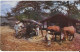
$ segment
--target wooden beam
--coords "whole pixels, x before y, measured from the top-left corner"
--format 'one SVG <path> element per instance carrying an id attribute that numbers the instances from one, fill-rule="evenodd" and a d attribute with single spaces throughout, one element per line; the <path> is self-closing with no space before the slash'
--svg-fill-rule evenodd
<path id="1" fill-rule="evenodd" d="M 47 20 L 47 27 L 49 27 L 49 22 Z"/>

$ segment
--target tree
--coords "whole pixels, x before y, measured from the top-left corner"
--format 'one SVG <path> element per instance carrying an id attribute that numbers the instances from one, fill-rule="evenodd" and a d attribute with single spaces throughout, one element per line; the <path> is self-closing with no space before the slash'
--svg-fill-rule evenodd
<path id="1" fill-rule="evenodd" d="M 64 14 L 64 13 L 63 13 L 65 10 L 67 13 L 66 14 L 68 14 L 69 16 L 73 18 L 79 17 L 79 13 L 80 13 L 79 9 L 77 8 L 77 5 L 79 5 L 80 4 L 80 1 L 75 1 L 72 3 L 70 1 L 20 1 L 15 8 L 12 9 L 12 12 L 14 13 L 15 16 L 19 16 L 21 19 L 25 17 L 22 17 L 24 14 L 26 19 L 27 18 L 28 19 L 40 20 L 42 15 L 43 15 L 43 13 L 46 13 L 46 12 L 44 12 L 44 8 L 45 10 L 47 9 L 50 10 L 49 16 L 51 16 L 57 13 L 63 13 Z M 64 9 L 65 6 L 66 10 Z M 47 14 L 46 16 L 48 16 Z M 63 12 L 62 12 L 63 11 Z M 22 15 L 22 16 L 21 16 Z"/>
<path id="2" fill-rule="evenodd" d="M 12 16 L 10 12 L 7 12 L 7 17 L 11 17 Z"/>

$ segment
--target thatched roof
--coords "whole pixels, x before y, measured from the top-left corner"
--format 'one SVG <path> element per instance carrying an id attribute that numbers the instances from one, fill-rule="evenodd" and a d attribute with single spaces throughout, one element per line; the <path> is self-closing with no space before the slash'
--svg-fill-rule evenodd
<path id="1" fill-rule="evenodd" d="M 76 19 L 71 18 L 66 15 L 60 14 L 55 14 L 55 15 L 47 18 L 39 22 L 42 22 L 40 23 L 48 22 L 48 24 L 52 24 L 53 23 L 57 24 L 61 27 L 63 27 L 71 25 L 75 26 L 77 24 L 75 23 L 80 23 L 80 21 Z"/>
<path id="2" fill-rule="evenodd" d="M 24 19 L 23 22 L 29 22 L 34 23 L 38 25 L 42 25 L 42 24 L 34 20 L 26 19 Z"/>
<path id="3" fill-rule="evenodd" d="M 0 20 L 0 25 L 2 25 L 4 23 L 9 24 L 9 22 L 5 17 L 1 17 L 3 18 L 0 18 L 1 22 Z"/>
<path id="4" fill-rule="evenodd" d="M 1 19 L 1 23 L 9 23 L 9 22 L 6 18 L 2 17 L 4 18 L 0 18 Z"/>
<path id="5" fill-rule="evenodd" d="M 18 20 L 14 17 L 9 17 L 8 20 Z"/>
<path id="6" fill-rule="evenodd" d="M 48 21 L 56 23 L 56 22 L 61 23 L 65 22 L 64 23 L 70 22 L 79 23 L 80 23 L 80 21 L 76 19 L 73 19 L 69 17 L 66 15 L 60 14 L 56 14 L 56 15 L 49 17 L 41 21 L 42 22 Z"/>

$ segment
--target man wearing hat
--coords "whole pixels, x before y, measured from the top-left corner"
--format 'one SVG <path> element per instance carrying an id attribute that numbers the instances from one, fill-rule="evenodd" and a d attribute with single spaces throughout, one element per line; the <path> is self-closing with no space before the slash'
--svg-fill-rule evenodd
<path id="1" fill-rule="evenodd" d="M 46 38 L 48 42 L 48 46 L 52 45 L 51 44 L 51 40 L 53 35 L 51 35 L 50 31 L 47 31 L 47 33 Z"/>
<path id="2" fill-rule="evenodd" d="M 18 24 L 19 24 L 19 21 L 17 21 L 14 27 L 16 34 L 15 36 L 19 35 L 18 34 L 18 32 L 20 28 Z"/>

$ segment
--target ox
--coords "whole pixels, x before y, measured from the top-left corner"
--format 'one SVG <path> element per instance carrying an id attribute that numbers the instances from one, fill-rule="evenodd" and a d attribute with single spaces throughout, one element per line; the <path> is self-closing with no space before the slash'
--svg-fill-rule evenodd
<path id="1" fill-rule="evenodd" d="M 64 35 L 67 41 L 68 37 L 69 35 L 69 40 L 73 40 L 74 36 L 75 32 L 76 34 L 76 29 L 72 26 L 67 26 L 69 27 L 64 27 L 63 30 Z"/>
<path id="2" fill-rule="evenodd" d="M 54 33 L 55 37 L 55 41 L 56 39 L 56 35 L 60 35 L 60 41 L 61 39 L 61 34 L 60 27 L 58 26 L 49 26 L 48 29 L 49 30 L 52 32 L 55 32 L 51 34 L 53 35 Z"/>

